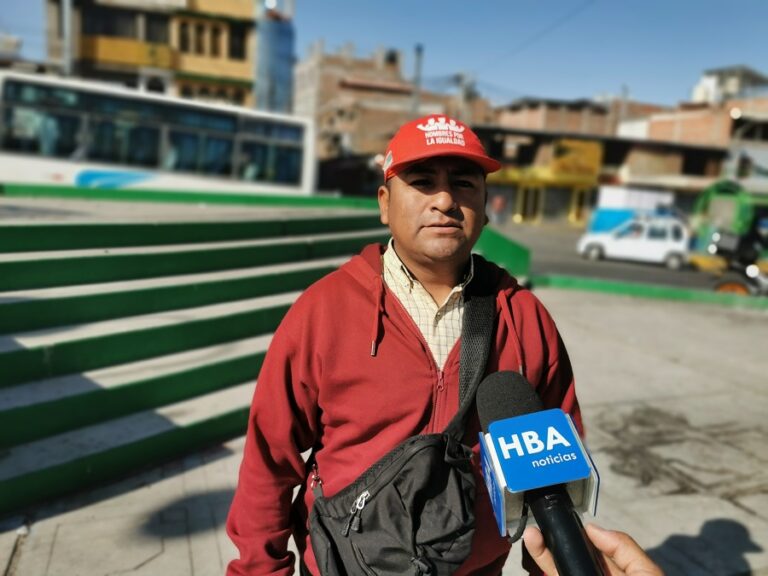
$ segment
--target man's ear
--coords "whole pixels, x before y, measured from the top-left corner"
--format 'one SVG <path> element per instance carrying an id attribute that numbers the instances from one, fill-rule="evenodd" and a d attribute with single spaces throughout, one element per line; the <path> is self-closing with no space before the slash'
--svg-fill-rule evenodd
<path id="1" fill-rule="evenodd" d="M 377 197 L 379 206 L 380 214 L 380 220 L 382 224 L 387 225 L 389 224 L 388 212 L 389 204 L 389 198 L 390 192 L 387 186 L 384 184 L 378 188 Z"/>

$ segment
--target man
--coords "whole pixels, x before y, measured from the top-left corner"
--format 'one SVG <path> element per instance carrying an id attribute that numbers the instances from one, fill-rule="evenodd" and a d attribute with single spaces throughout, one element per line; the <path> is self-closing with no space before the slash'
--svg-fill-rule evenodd
<path id="1" fill-rule="evenodd" d="M 384 183 L 377 191 L 382 222 L 393 234 L 388 246 L 370 245 L 340 268 L 308 288 L 290 309 L 274 336 L 259 377 L 251 411 L 243 462 L 227 525 L 229 535 L 240 551 L 240 558 L 229 565 L 229 575 L 292 575 L 294 557 L 285 550 L 289 536 L 294 534 L 306 574 L 319 574 L 305 527 L 315 488 L 321 486 L 325 496 L 333 496 L 400 442 L 416 434 L 442 431 L 459 408 L 459 348 L 466 286 L 472 281 L 491 288 L 496 295 L 495 332 L 486 371 L 519 370 L 534 384 L 546 407 L 562 407 L 582 426 L 569 360 L 552 319 L 537 299 L 500 268 L 470 255 L 485 223 L 486 175 L 501 166 L 485 152 L 477 136 L 463 123 L 441 116 L 430 116 L 404 124 L 390 142 L 383 163 Z M 479 479 L 472 553 L 456 574 L 499 575 L 510 547 L 498 534 L 483 481 Z M 475 414 L 467 428 L 465 440 L 476 448 L 479 426 Z M 311 450 L 311 464 L 306 465 L 301 453 Z M 293 488 L 302 487 L 292 504 Z"/>

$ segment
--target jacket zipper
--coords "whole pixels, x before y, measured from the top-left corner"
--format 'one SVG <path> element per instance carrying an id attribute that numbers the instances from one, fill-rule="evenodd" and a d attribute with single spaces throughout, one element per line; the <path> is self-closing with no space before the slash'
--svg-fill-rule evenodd
<path id="1" fill-rule="evenodd" d="M 403 305 L 395 298 L 395 306 L 399 306 L 401 313 L 411 324 L 415 331 L 417 338 L 420 342 L 425 350 L 437 375 L 437 382 L 433 396 L 432 408 L 433 410 L 432 416 L 427 433 L 434 433 L 442 430 L 437 430 L 438 418 L 438 408 L 442 403 L 441 401 L 445 387 L 444 384 L 444 372 L 438 365 L 427 342 L 418 326 Z"/>
<path id="2" fill-rule="evenodd" d="M 313 462 L 311 469 L 311 477 L 310 488 L 312 492 L 315 499 L 323 496 L 323 483 L 322 479 L 319 474 L 317 464 Z"/>

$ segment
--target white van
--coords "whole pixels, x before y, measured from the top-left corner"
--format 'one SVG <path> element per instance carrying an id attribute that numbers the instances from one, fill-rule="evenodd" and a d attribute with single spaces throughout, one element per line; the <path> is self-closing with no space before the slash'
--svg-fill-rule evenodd
<path id="1" fill-rule="evenodd" d="M 634 218 L 607 232 L 592 232 L 584 234 L 577 243 L 577 252 L 589 260 L 611 259 L 637 261 L 662 264 L 673 270 L 682 269 L 688 262 L 690 236 L 684 222 L 676 217 L 668 216 Z"/>

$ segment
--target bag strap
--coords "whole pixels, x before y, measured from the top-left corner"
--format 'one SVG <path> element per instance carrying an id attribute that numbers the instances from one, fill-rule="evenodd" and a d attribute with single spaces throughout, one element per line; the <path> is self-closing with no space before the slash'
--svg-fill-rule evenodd
<path id="1" fill-rule="evenodd" d="M 465 295 L 465 306 L 462 329 L 459 374 L 459 391 L 460 405 L 458 411 L 444 431 L 459 442 L 463 437 L 467 414 L 473 404 L 477 388 L 484 373 L 489 355 L 495 317 L 495 299 L 494 294 L 478 294 L 476 290 L 468 290 L 476 283 L 472 281 Z M 482 267 L 485 262 L 476 257 L 475 262 L 477 271 L 482 275 L 482 271 L 477 269 Z"/>

